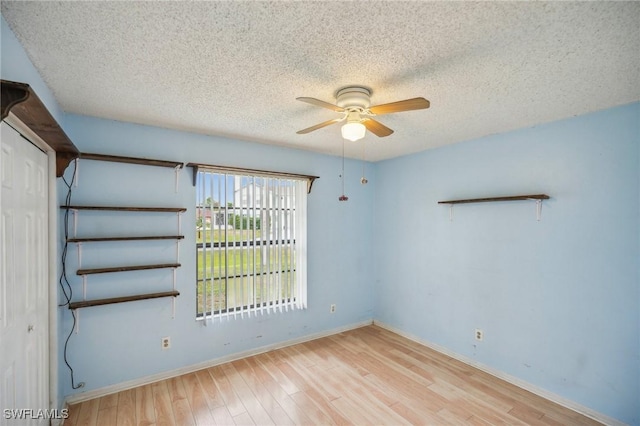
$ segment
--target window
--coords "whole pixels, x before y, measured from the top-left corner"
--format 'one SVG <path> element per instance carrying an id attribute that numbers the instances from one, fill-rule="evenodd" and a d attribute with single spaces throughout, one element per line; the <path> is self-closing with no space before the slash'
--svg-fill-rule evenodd
<path id="1" fill-rule="evenodd" d="M 199 168 L 196 177 L 197 313 L 197 317 L 208 319 L 236 316 L 251 316 L 306 308 L 306 215 L 307 179 L 287 176 L 267 176 L 214 169 Z"/>

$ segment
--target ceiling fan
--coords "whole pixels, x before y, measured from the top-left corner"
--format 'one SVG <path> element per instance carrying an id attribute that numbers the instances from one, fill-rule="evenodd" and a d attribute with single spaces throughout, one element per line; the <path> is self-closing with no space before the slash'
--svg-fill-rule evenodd
<path id="1" fill-rule="evenodd" d="M 430 102 L 424 98 L 420 97 L 374 106 L 370 106 L 371 90 L 360 86 L 348 86 L 336 92 L 336 105 L 313 98 L 307 97 L 298 97 L 297 100 L 332 110 L 342 114 L 342 116 L 298 131 L 297 134 L 305 134 L 338 122 L 346 121 L 341 130 L 343 138 L 353 141 L 359 140 L 365 136 L 365 131 L 368 130 L 379 137 L 387 137 L 394 131 L 371 117 L 392 113 L 429 108 Z"/>

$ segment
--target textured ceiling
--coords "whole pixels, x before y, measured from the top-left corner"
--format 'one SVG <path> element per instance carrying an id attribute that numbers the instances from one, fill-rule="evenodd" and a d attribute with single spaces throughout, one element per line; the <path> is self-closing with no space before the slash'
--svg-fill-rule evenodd
<path id="1" fill-rule="evenodd" d="M 339 155 L 343 147 L 338 124 L 301 136 L 296 131 L 339 116 L 334 112 L 294 100 L 299 96 L 313 97 L 333 103 L 336 90 L 349 84 L 371 87 L 373 105 L 421 96 L 431 101 L 431 109 L 380 116 L 378 120 L 396 131 L 393 135 L 381 139 L 369 133 L 362 141 L 346 143 L 347 157 L 361 158 L 364 140 L 366 160 L 377 161 L 448 144 L 538 124 L 640 100 L 640 3 L 634 2 L 273 2 L 18 2 L 2 0 L 1 12 L 65 111 Z"/>

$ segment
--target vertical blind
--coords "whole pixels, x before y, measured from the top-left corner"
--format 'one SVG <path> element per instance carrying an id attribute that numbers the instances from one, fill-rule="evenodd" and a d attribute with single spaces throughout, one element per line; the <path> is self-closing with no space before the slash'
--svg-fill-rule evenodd
<path id="1" fill-rule="evenodd" d="M 307 181 L 303 179 L 231 173 L 217 170 L 205 170 L 199 169 L 196 176 L 197 316 L 208 320 L 268 314 L 306 308 L 306 225 Z"/>

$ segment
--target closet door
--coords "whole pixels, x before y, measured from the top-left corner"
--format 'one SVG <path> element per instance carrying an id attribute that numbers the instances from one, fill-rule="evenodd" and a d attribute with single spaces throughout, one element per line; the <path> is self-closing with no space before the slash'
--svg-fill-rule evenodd
<path id="1" fill-rule="evenodd" d="M 28 410 L 21 415 L 27 419 L 18 424 L 49 424 L 46 418 L 37 418 L 38 410 L 49 409 L 48 320 L 48 161 L 47 155 L 22 137 L 14 130 L 3 122 L 0 128 L 0 286 L 0 407 L 4 408 L 0 416 L 0 424 L 15 424 L 15 420 L 6 418 L 5 409 Z"/>

